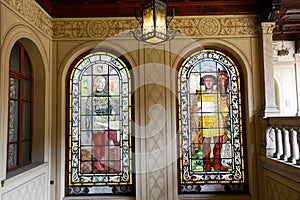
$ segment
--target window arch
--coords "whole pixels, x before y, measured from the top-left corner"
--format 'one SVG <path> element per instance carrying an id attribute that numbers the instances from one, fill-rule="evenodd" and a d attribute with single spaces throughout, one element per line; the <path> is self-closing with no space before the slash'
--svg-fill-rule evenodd
<path id="1" fill-rule="evenodd" d="M 133 162 L 132 158 L 133 146 L 131 138 L 131 85 L 131 75 L 125 60 L 105 51 L 98 51 L 89 54 L 76 63 L 70 72 L 68 82 L 69 87 L 68 100 L 69 103 L 67 113 L 69 113 L 68 122 L 67 153 L 67 182 L 66 195 L 124 194 L 129 195 L 134 194 L 133 185 Z"/>
<path id="2" fill-rule="evenodd" d="M 9 83 L 9 114 L 8 118 L 9 124 L 8 128 L 7 163 L 7 172 L 12 171 L 29 164 L 32 162 L 32 156 L 31 152 L 32 146 L 32 128 L 33 94 L 33 76 L 31 64 L 29 57 L 25 48 L 21 43 L 17 43 L 13 46 L 10 58 Z"/>
<path id="3" fill-rule="evenodd" d="M 179 193 L 234 192 L 247 192 L 245 162 L 244 158 L 245 152 L 244 143 L 245 135 L 243 127 L 243 123 L 241 89 L 241 80 L 240 73 L 234 61 L 227 55 L 217 50 L 209 49 L 205 49 L 196 52 L 187 57 L 180 66 L 178 77 L 179 120 Z"/>

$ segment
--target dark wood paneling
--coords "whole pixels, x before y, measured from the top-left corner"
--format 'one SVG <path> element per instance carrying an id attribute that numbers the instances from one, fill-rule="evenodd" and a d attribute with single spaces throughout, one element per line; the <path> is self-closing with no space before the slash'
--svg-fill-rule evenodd
<path id="1" fill-rule="evenodd" d="M 273 16 L 268 19 L 270 21 L 276 22 L 276 27 L 274 28 L 273 35 L 273 40 L 294 40 L 294 41 L 300 38 L 300 1 L 298 0 L 273 0 L 273 9 L 270 13 L 270 16 Z"/>
<path id="2" fill-rule="evenodd" d="M 135 7 L 140 7 L 141 3 L 146 1 L 132 0 L 35 0 L 53 17 L 120 17 L 133 16 L 133 11 Z M 165 1 L 170 9 L 174 8 L 177 15 L 181 16 L 194 15 L 213 15 L 236 14 L 258 14 L 261 12 L 262 4 L 262 0 L 203 0 L 169 0 Z"/>

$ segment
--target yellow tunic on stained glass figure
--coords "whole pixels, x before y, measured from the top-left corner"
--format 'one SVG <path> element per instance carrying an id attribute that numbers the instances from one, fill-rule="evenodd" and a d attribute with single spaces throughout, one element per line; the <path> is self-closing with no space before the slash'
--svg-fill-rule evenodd
<path id="1" fill-rule="evenodd" d="M 201 108 L 202 106 L 201 121 L 203 122 L 199 122 L 202 124 L 203 132 L 203 137 L 223 136 L 225 132 L 220 132 L 218 128 L 223 126 L 222 120 L 219 119 L 218 99 L 218 95 L 214 94 L 210 95 L 202 95 Z"/>

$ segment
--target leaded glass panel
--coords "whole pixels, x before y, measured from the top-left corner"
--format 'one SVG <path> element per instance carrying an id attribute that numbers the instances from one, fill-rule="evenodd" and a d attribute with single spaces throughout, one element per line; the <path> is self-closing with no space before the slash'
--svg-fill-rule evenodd
<path id="1" fill-rule="evenodd" d="M 17 144 L 10 144 L 8 147 L 8 168 L 12 168 L 17 166 L 18 162 L 18 148 Z"/>
<path id="2" fill-rule="evenodd" d="M 10 78 L 10 98 L 17 99 L 19 98 L 20 82 L 19 80 L 14 78 Z"/>
<path id="3" fill-rule="evenodd" d="M 131 79 L 130 74 L 126 65 L 122 60 L 111 54 L 103 52 L 98 52 L 90 54 L 79 61 L 73 69 L 70 76 L 70 89 L 69 97 L 70 101 L 69 110 L 70 116 L 69 126 L 70 133 L 68 138 L 69 142 L 69 163 L 68 170 L 69 174 L 67 179 L 68 185 L 67 187 L 68 195 L 111 194 L 124 194 L 129 195 L 133 194 L 132 157 L 131 158 L 132 151 L 131 134 L 128 130 L 131 125 L 131 120 L 129 116 L 130 104 L 128 103 L 131 95 L 131 89 L 128 84 Z"/>
<path id="4" fill-rule="evenodd" d="M 247 191 L 243 147 L 243 129 L 241 124 L 242 118 L 240 82 L 240 77 L 238 69 L 234 62 L 226 55 L 219 51 L 211 50 L 201 50 L 193 54 L 186 59 L 181 66 L 178 74 L 179 116 L 179 140 L 180 148 L 179 155 L 180 159 L 179 166 L 179 193 L 233 192 L 234 191 L 243 192 Z"/>
<path id="5" fill-rule="evenodd" d="M 19 124 L 19 105 L 18 101 L 10 101 L 9 104 L 9 142 L 14 142 L 18 140 Z"/>

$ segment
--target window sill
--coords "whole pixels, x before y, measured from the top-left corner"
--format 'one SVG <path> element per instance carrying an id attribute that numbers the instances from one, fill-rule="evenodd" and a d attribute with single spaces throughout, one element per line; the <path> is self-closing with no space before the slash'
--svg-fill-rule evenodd
<path id="1" fill-rule="evenodd" d="M 93 200 L 104 199 L 121 200 L 134 200 L 135 198 L 136 197 L 122 196 L 115 196 L 111 195 L 113 196 L 68 196 L 63 198 L 63 200 Z"/>
<path id="2" fill-rule="evenodd" d="M 41 170 L 45 167 L 48 166 L 48 163 L 34 163 L 30 164 L 15 170 L 7 173 L 6 175 L 6 179 L 1 181 L 2 188 L 5 185 L 11 183 L 9 182 L 14 182 L 14 181 L 19 179 L 24 176 L 26 177 L 31 175 L 32 174 L 36 173 L 36 172 Z"/>
<path id="3" fill-rule="evenodd" d="M 247 194 L 226 194 L 220 193 L 222 194 L 184 194 L 178 195 L 178 199 L 181 200 L 196 200 L 200 199 L 213 200 L 222 200 L 226 199 L 235 200 L 251 200 L 251 195 Z"/>

